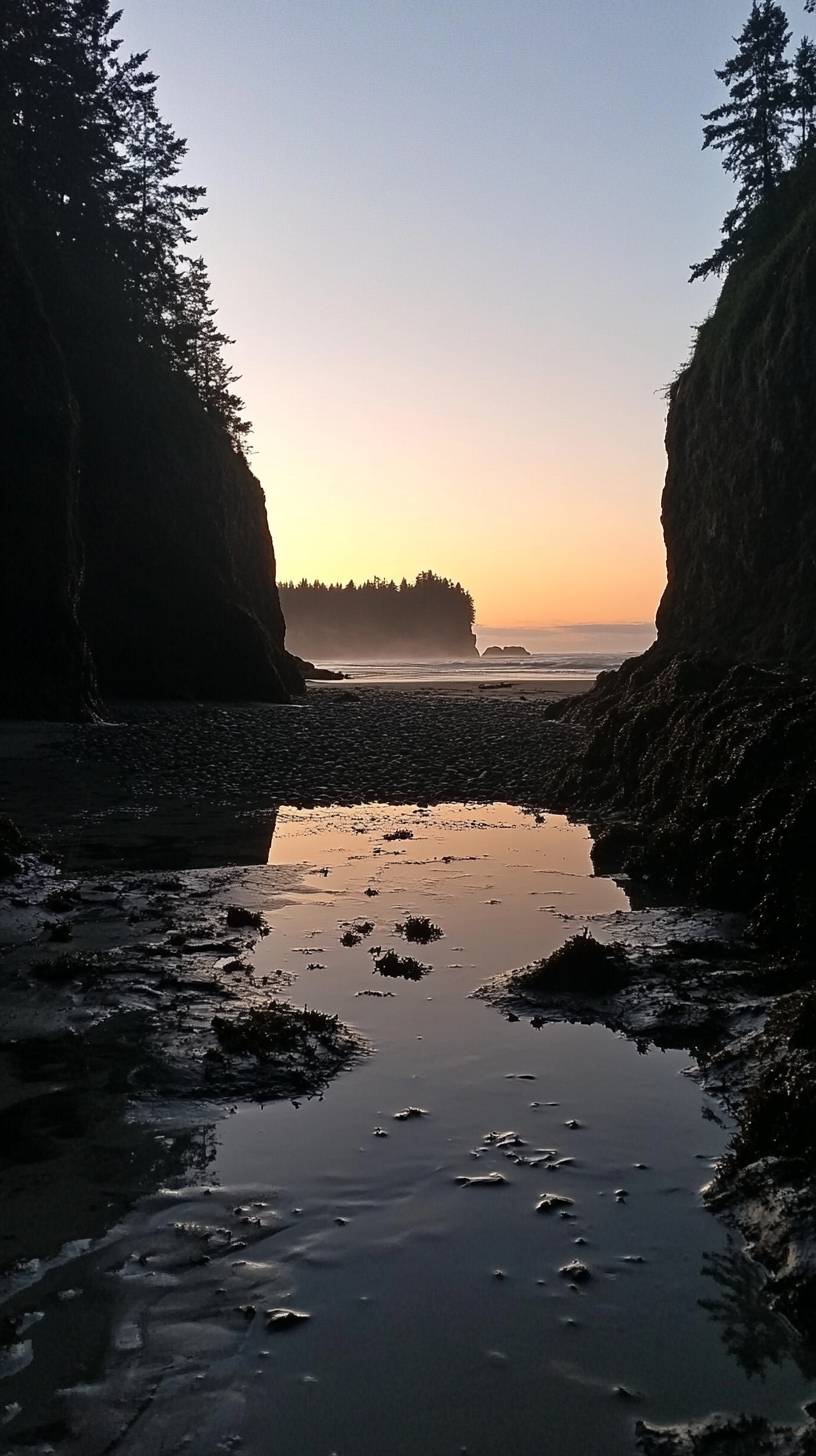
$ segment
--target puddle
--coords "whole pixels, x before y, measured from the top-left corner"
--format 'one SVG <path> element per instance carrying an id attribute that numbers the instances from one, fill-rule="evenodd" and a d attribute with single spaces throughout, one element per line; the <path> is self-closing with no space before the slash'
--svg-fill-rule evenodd
<path id="1" fill-rule="evenodd" d="M 269 911 L 270 932 L 256 950 L 257 971 L 294 974 L 293 1000 L 338 1015 L 365 1035 L 373 1051 L 313 1101 L 238 1106 L 191 1150 L 189 1132 L 179 1139 L 175 1179 L 151 1194 L 104 1236 L 32 1271 L 13 1308 L 44 1315 L 18 1336 L 26 1362 L 0 1381 L 0 1403 L 9 1402 L 8 1439 L 44 1428 L 54 1448 L 94 1453 L 196 1450 L 197 1456 L 232 1450 L 288 1456 L 437 1456 L 468 1451 L 473 1456 L 614 1456 L 631 1451 L 634 1418 L 659 1423 L 743 1410 L 795 1422 L 810 1391 L 808 1359 L 784 1324 L 764 1309 L 761 1278 L 699 1198 L 728 1136 L 719 1109 L 702 1097 L 684 1054 L 639 1051 L 603 1028 L 508 1021 L 469 993 L 491 975 L 546 954 L 590 919 L 599 938 L 622 934 L 629 901 L 616 882 L 592 876 L 586 829 L 504 806 L 376 807 L 278 811 L 269 856 L 271 866 L 304 866 L 300 887 Z M 376 974 L 375 950 L 414 957 L 428 972 L 415 980 Z M 426 916 L 443 936 L 413 945 L 396 928 Z M 266 1322 L 271 1308 L 306 1312 L 309 1320 Z M 548 1213 L 535 1212 L 543 1193 L 569 1199 Z M 558 1272 L 577 1258 L 590 1276 Z"/>

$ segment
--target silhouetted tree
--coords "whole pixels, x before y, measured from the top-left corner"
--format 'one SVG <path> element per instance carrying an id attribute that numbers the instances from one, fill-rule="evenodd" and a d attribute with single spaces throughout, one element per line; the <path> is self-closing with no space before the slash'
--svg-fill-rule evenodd
<path id="1" fill-rule="evenodd" d="M 180 293 L 179 305 L 173 320 L 171 343 L 179 363 L 191 379 L 208 413 L 223 423 L 236 447 L 241 447 L 251 428 L 242 416 L 244 402 L 232 387 L 240 380 L 226 361 L 224 349 L 235 342 L 218 328 L 215 321 L 217 310 L 211 299 L 210 282 L 204 258 L 199 256 L 188 260 L 179 281 Z"/>
<path id="2" fill-rule="evenodd" d="M 773 0 L 754 0 L 750 14 L 738 39 L 738 53 L 715 73 L 729 89 L 729 100 L 704 116 L 704 149 L 712 147 L 725 153 L 724 167 L 738 182 L 737 202 L 724 219 L 720 246 L 711 257 L 692 267 L 692 280 L 722 271 L 743 251 L 747 221 L 757 204 L 770 198 L 784 169 L 786 150 L 792 125 L 792 85 L 786 53 L 791 35 L 784 9 Z"/>
<path id="3" fill-rule="evenodd" d="M 159 114 L 155 77 L 145 66 L 147 53 L 123 56 L 116 30 L 122 11 L 111 10 L 110 0 L 2 0 L 0 7 L 0 184 L 11 206 L 41 287 L 58 296 L 67 263 L 75 278 L 93 279 L 96 294 L 107 296 L 144 341 L 192 378 L 209 413 L 219 420 L 238 449 L 249 428 L 241 418 L 242 402 L 233 389 L 236 379 L 222 352 L 232 341 L 216 327 L 203 262 L 186 258 L 203 206 L 204 189 L 179 180 L 188 145 Z M 188 357 L 191 337 L 196 340 L 194 368 Z"/>
<path id="4" fill-rule="evenodd" d="M 816 44 L 808 38 L 803 38 L 795 54 L 793 69 L 793 105 L 795 132 L 794 155 L 798 161 L 811 151 L 816 137 Z"/>

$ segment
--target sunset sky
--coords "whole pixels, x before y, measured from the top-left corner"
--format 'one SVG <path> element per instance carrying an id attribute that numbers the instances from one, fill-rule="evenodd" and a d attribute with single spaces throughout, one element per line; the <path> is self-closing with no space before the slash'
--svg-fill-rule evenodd
<path id="1" fill-rule="evenodd" d="M 124 34 L 134 48 L 150 48 L 164 114 L 190 142 L 190 179 L 207 183 L 210 210 L 199 232 L 254 429 L 253 466 L 264 484 L 281 577 L 412 576 L 423 567 L 460 578 L 473 592 L 480 622 L 505 627 L 651 620 L 665 573 L 658 508 L 663 472 L 664 387 L 689 353 L 692 326 L 712 307 L 717 285 L 688 285 L 688 265 L 711 251 L 732 192 L 715 153 L 700 154 L 700 113 L 723 99 L 712 70 L 725 59 L 749 9 L 748 0 L 342 0 L 125 0 Z M 805 23 L 799 0 L 787 8 L 797 36 Z"/>

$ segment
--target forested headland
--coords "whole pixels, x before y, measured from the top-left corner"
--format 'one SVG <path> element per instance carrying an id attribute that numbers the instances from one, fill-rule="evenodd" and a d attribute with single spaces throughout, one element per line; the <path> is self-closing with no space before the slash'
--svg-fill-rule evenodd
<path id="1" fill-rule="evenodd" d="M 306 659 L 348 661 L 387 658 L 407 659 L 424 658 L 456 660 L 478 656 L 473 628 L 475 617 L 473 598 L 461 584 L 424 570 L 412 583 L 403 578 L 399 583 L 376 578 L 359 583 L 333 584 L 305 580 L 279 585 L 281 603 L 287 625 L 287 648 Z"/>

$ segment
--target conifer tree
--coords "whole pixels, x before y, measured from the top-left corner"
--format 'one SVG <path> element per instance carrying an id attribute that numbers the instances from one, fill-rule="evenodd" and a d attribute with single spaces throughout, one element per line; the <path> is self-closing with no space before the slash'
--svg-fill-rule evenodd
<path id="1" fill-rule="evenodd" d="M 139 89 L 129 100 L 128 125 L 125 140 L 125 158 L 121 181 L 120 222 L 129 244 L 128 271 L 137 324 L 148 341 L 166 341 L 174 316 L 180 308 L 181 282 L 179 250 L 194 240 L 193 222 L 207 210 L 200 204 L 206 189 L 175 181 L 187 152 L 187 141 L 176 136 L 171 126 L 162 119 L 157 106 L 155 88 Z"/>
<path id="2" fill-rule="evenodd" d="M 812 151 L 816 140 L 816 44 L 808 38 L 803 38 L 794 57 L 793 73 L 794 153 L 796 160 L 800 160 Z"/>
<path id="3" fill-rule="evenodd" d="M 242 417 L 244 402 L 233 388 L 240 378 L 227 363 L 224 352 L 235 341 L 219 329 L 215 321 L 217 310 L 211 298 L 211 286 L 204 258 L 199 256 L 187 260 L 186 269 L 181 279 L 181 303 L 172 334 L 171 342 L 177 361 L 191 380 L 208 413 L 224 425 L 236 449 L 242 449 L 251 427 Z"/>
<path id="4" fill-rule="evenodd" d="M 723 220 L 721 244 L 712 256 L 692 268 L 692 280 L 720 272 L 743 251 L 747 221 L 757 204 L 771 198 L 783 170 L 792 121 L 792 85 L 786 53 L 791 35 L 784 9 L 773 0 L 753 0 L 751 12 L 738 39 L 738 52 L 716 74 L 728 88 L 729 100 L 704 116 L 704 149 L 712 147 L 725 153 L 724 167 L 738 182 L 737 202 Z"/>

